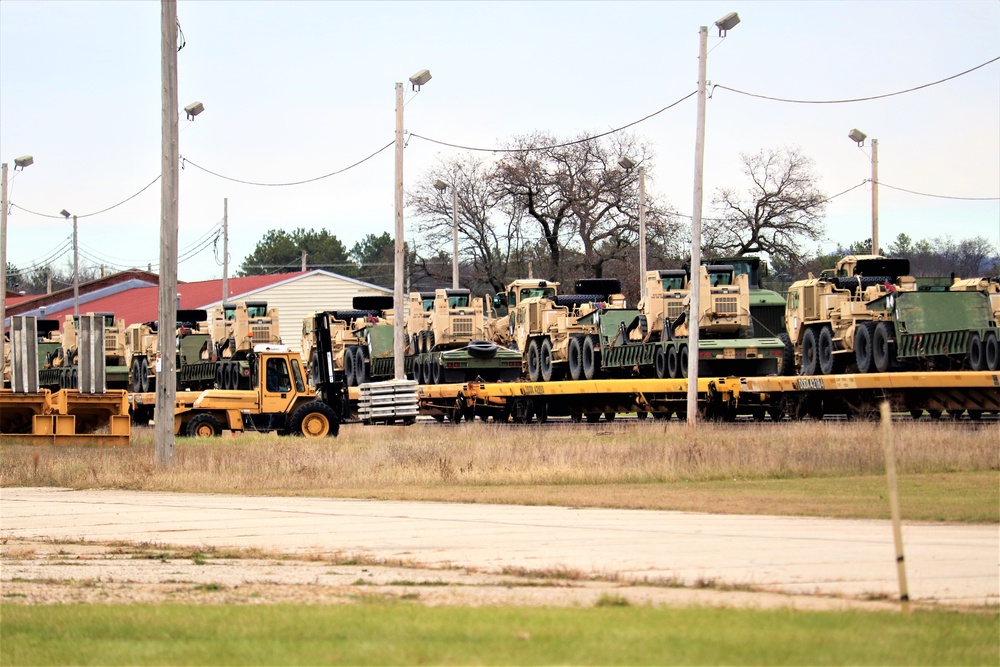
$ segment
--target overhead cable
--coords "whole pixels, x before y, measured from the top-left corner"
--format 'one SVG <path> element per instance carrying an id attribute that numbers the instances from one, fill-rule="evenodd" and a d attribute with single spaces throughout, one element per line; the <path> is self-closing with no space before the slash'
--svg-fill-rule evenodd
<path id="1" fill-rule="evenodd" d="M 840 104 L 876 100 L 912 92 L 940 84 L 967 74 L 1000 60 L 1000 55 L 986 62 L 954 75 L 929 83 L 895 92 L 860 98 L 833 100 L 806 100 L 782 98 L 747 92 L 719 84 L 714 85 L 712 89 L 719 88 L 750 97 L 786 103 L 809 104 Z"/>
<path id="2" fill-rule="evenodd" d="M 977 201 L 1000 201 L 1000 197 L 974 197 L 952 196 L 934 194 L 919 192 L 898 187 L 887 184 L 881 181 L 877 181 L 877 186 L 884 187 L 916 195 L 944 199 L 954 200 Z"/>

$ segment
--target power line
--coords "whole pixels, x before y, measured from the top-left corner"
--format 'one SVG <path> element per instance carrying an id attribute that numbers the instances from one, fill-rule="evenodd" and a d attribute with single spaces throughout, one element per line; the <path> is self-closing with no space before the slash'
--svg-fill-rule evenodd
<path id="1" fill-rule="evenodd" d="M 911 88 L 895 92 L 861 98 L 833 100 L 806 100 L 782 98 L 751 93 L 719 84 L 712 88 L 721 88 L 741 95 L 779 102 L 803 104 L 833 104 L 850 103 L 875 100 L 905 94 L 940 84 L 967 74 L 1000 60 L 1000 55 L 977 66 L 943 79 Z"/>
<path id="2" fill-rule="evenodd" d="M 120 206 L 135 198 L 146 190 L 159 180 L 159 175 L 137 192 L 123 200 L 113 205 L 101 210 L 94 212 L 75 216 L 79 219 L 90 217 L 102 214 Z M 41 217 L 60 220 L 65 218 L 61 215 L 52 215 L 41 213 L 27 209 L 11 202 L 11 206 L 19 209 L 27 213 Z"/>
<path id="3" fill-rule="evenodd" d="M 917 195 L 935 198 L 954 200 L 977 201 L 1000 201 L 1000 197 L 973 197 L 951 196 L 927 193 L 919 192 L 894 186 L 878 181 L 876 185 L 912 194 Z"/>
<path id="4" fill-rule="evenodd" d="M 254 182 L 235 178 L 223 175 L 205 168 L 182 156 L 181 159 L 182 169 L 187 163 L 205 172 L 215 176 L 229 181 L 248 185 L 270 187 L 280 187 L 300 185 L 322 180 L 345 172 L 356 167 L 373 158 L 388 148 L 394 145 L 394 141 L 380 148 L 366 157 L 348 166 L 333 172 L 320 176 L 308 179 L 293 182 L 273 183 Z"/>
<path id="5" fill-rule="evenodd" d="M 411 132 L 410 137 L 421 139 L 436 144 L 459 149 L 479 152 L 502 153 L 526 153 L 534 151 L 547 150 L 566 147 L 605 137 L 622 131 L 645 121 L 668 110 L 695 95 L 698 91 L 694 91 L 655 112 L 620 127 L 592 136 L 588 136 L 581 139 L 553 145 L 522 148 L 515 149 L 511 148 L 486 148 L 465 146 L 437 140 L 417 134 Z"/>

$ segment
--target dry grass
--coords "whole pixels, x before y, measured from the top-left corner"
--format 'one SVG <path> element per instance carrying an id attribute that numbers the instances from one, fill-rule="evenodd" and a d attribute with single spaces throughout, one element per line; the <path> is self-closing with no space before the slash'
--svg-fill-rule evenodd
<path id="1" fill-rule="evenodd" d="M 703 425 L 692 431 L 683 424 L 615 423 L 596 428 L 570 424 L 541 427 L 515 427 L 478 423 L 471 424 L 376 427 L 345 425 L 339 438 L 320 441 L 252 434 L 208 440 L 178 439 L 174 467 L 164 470 L 153 465 L 153 430 L 138 428 L 128 449 L 5 446 L 0 464 L 0 486 L 46 486 L 176 491 L 423 499 L 582 505 L 694 509 L 675 495 L 686 487 L 706 489 L 724 483 L 803 479 L 858 478 L 884 474 L 880 427 L 873 423 L 815 423 Z M 1000 424 L 899 423 L 894 426 L 901 475 L 939 476 L 943 473 L 985 473 L 986 484 L 995 484 L 1000 466 Z M 735 512 L 745 500 L 737 492 L 729 498 Z"/>

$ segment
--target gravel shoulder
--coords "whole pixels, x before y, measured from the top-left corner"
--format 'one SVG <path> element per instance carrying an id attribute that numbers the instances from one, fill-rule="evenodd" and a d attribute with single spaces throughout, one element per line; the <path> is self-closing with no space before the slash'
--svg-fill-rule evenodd
<path id="1" fill-rule="evenodd" d="M 866 609 L 874 611 L 899 609 L 890 601 L 789 594 L 759 590 L 728 590 L 705 581 L 704 587 L 681 587 L 665 581 L 650 584 L 604 580 L 567 571 L 497 574 L 460 568 L 425 567 L 359 562 L 354 557 L 265 554 L 254 552 L 207 552 L 161 545 L 81 542 L 65 543 L 8 538 L 0 546 L 0 589 L 3 603 L 12 604 L 329 604 L 352 604 L 396 601 L 421 605 L 496 606 L 550 606 L 587 607 L 603 604 L 621 604 L 681 607 L 698 606 L 737 608 L 824 610 Z"/>

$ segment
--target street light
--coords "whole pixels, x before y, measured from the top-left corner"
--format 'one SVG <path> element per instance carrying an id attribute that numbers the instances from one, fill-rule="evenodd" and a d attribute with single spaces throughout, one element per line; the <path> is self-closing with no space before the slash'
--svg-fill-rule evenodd
<path id="1" fill-rule="evenodd" d="M 196 101 L 183 108 L 186 113 L 187 120 L 193 121 L 195 117 L 204 111 L 204 105 L 200 101 Z"/>
<path id="2" fill-rule="evenodd" d="M 0 166 L 0 204 L 0 344 L 2 344 L 6 328 L 6 306 L 7 278 L 6 274 L 7 252 L 7 219 L 9 206 L 8 191 L 8 164 L 3 162 Z M 15 171 L 22 170 L 33 163 L 33 156 L 26 155 L 15 159 Z M 0 350 L 0 378 L 3 378 L 4 362 L 2 350 Z M 0 379 L 0 386 L 2 386 L 2 379 Z"/>
<path id="3" fill-rule="evenodd" d="M 646 275 L 646 251 L 645 188 L 645 170 L 644 166 L 638 166 L 639 194 L 639 276 L 640 296 L 643 297 L 647 296 Z M 625 155 L 619 161 L 619 165 L 628 172 L 637 166 L 635 162 Z"/>
<path id="4" fill-rule="evenodd" d="M 700 251 L 703 196 L 705 131 L 707 87 L 707 26 L 701 26 L 699 32 L 699 57 L 695 159 L 693 199 L 691 255 L 691 281 L 689 315 L 687 413 L 687 423 L 693 427 L 697 421 L 698 371 L 699 348 L 700 276 L 701 255 Z M 732 11 L 715 22 L 721 37 L 725 37 L 727 31 L 731 29 L 740 22 L 738 14 Z"/>
<path id="5" fill-rule="evenodd" d="M 394 278 L 394 346 L 394 379 L 399 380 L 405 379 L 404 356 L 405 338 L 403 316 L 404 297 L 403 290 L 404 257 L 405 253 L 403 214 L 403 160 L 404 138 L 403 113 L 404 104 L 403 85 L 400 81 L 395 86 L 395 185 L 394 189 L 395 211 Z M 431 72 L 423 68 L 409 78 L 414 91 L 418 90 L 431 79 Z"/>
<path id="6" fill-rule="evenodd" d="M 458 219 L 457 208 L 458 204 L 457 189 L 452 186 L 453 238 L 452 284 L 452 289 L 459 289 L 459 284 L 458 244 Z M 440 180 L 436 180 L 434 184 L 435 188 L 443 193 L 450 185 Z"/>
<path id="7" fill-rule="evenodd" d="M 79 313 L 79 279 L 78 270 L 78 239 L 77 216 L 72 214 L 73 222 L 73 238 L 74 260 L 74 278 L 73 282 L 74 294 L 74 320 L 78 319 Z M 71 215 L 65 208 L 59 212 L 64 218 L 68 219 Z"/>
<path id="8" fill-rule="evenodd" d="M 878 140 L 873 138 L 871 142 L 872 149 L 871 158 L 872 174 L 871 178 L 872 188 L 872 223 L 871 246 L 871 255 L 879 255 L 878 230 L 878 174 L 877 170 L 878 164 L 877 152 Z M 848 137 L 857 144 L 859 148 L 863 147 L 867 135 L 856 128 L 854 128 L 848 133 Z"/>

